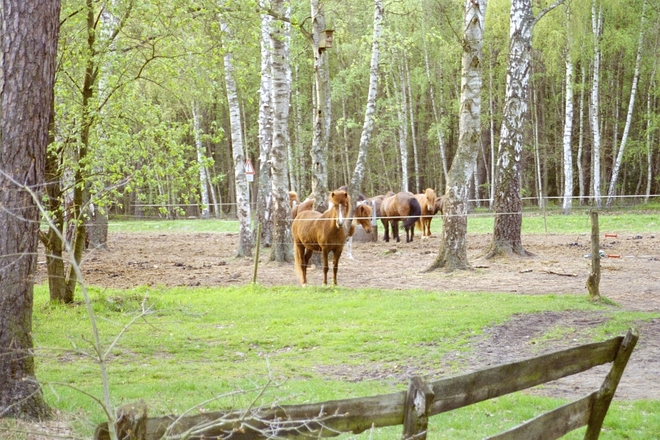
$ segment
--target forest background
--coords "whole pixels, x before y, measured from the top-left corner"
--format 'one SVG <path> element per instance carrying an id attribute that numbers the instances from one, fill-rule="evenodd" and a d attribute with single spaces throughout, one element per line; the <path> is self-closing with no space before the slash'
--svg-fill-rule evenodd
<path id="1" fill-rule="evenodd" d="M 84 186 L 84 196 L 104 213 L 144 217 L 224 216 L 236 214 L 236 176 L 245 170 L 243 160 L 251 159 L 257 172 L 248 197 L 256 204 L 261 168 L 269 158 L 260 157 L 260 101 L 263 10 L 253 1 L 231 2 L 220 8 L 217 2 L 153 1 L 130 0 L 98 3 L 66 0 L 62 4 L 54 132 L 50 158 L 57 157 L 61 188 L 73 198 L 72 187 Z M 648 197 L 658 192 L 660 160 L 657 147 L 658 95 L 656 68 L 660 17 L 655 2 L 570 0 L 539 22 L 534 30 L 529 112 L 522 163 L 521 193 L 536 203 L 562 197 L 566 178 L 563 146 L 567 87 L 572 88 L 574 111 L 570 139 L 574 203 L 590 203 L 596 181 L 608 193 L 618 155 L 623 156 L 613 194 Z M 456 0 L 410 0 L 385 2 L 379 69 L 379 93 L 362 188 L 368 196 L 403 190 L 419 193 L 429 186 L 442 194 L 457 142 L 463 5 Z M 322 1 L 326 28 L 334 30 L 332 47 L 326 50 L 331 99 L 328 149 L 325 156 L 329 190 L 349 183 L 355 167 L 369 83 L 374 6 L 361 1 Z M 289 188 L 304 196 L 310 193 L 315 92 L 314 58 L 310 41 L 310 2 L 290 1 L 288 75 L 291 89 L 286 162 Z M 471 198 L 476 204 L 489 206 L 502 110 L 509 40 L 509 1 L 491 0 L 488 4 L 484 38 L 482 147 L 476 159 Z M 234 106 L 241 116 L 241 155 L 236 156 L 231 131 L 231 114 Z M 235 81 L 235 100 L 227 86 L 227 65 Z M 592 166 L 596 141 L 600 158 L 598 170 Z M 567 79 L 567 63 L 573 64 L 575 74 Z M 600 73 L 594 76 L 595 57 L 599 57 Z M 534 2 L 535 12 L 551 2 Z M 597 126 L 601 139 L 595 140 L 593 127 Z M 225 63 L 229 53 L 233 64 Z"/>

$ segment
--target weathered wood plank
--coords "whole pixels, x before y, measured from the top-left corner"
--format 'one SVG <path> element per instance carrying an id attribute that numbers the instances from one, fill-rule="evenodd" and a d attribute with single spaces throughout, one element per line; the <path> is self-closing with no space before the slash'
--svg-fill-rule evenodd
<path id="1" fill-rule="evenodd" d="M 426 440 L 428 427 L 428 412 L 434 397 L 433 392 L 428 385 L 423 382 L 418 376 L 411 378 L 409 388 L 406 397 L 404 411 L 402 440 Z"/>
<path id="2" fill-rule="evenodd" d="M 435 398 L 431 408 L 430 416 L 528 388 L 574 374 L 588 370 L 593 367 L 613 361 L 623 338 L 620 336 L 604 342 L 585 345 L 521 361 L 499 366 L 433 382 L 430 384 L 435 394 Z"/>
<path id="3" fill-rule="evenodd" d="M 403 424 L 406 392 L 301 405 L 281 406 L 273 408 L 258 408 L 247 411 L 235 411 L 215 412 L 177 418 L 172 416 L 147 419 L 147 440 L 160 439 L 166 433 L 188 438 L 192 440 L 213 437 L 222 439 L 245 440 L 264 438 L 264 434 L 281 438 L 334 437 L 346 432 L 359 433 L 374 427 L 394 426 Z M 624 337 L 617 337 L 607 341 L 578 347 L 430 383 L 429 387 L 434 396 L 428 412 L 429 416 L 503 395 L 584 371 L 595 366 L 614 361 Z M 107 425 L 98 426 L 96 440 L 108 440 Z"/>
<path id="4" fill-rule="evenodd" d="M 557 439 L 574 430 L 586 425 L 590 416 L 592 407 L 595 400 L 596 391 L 583 398 L 542 414 L 522 424 L 502 433 L 487 438 L 487 440 L 516 440 L 521 439 L 552 440 Z"/>
<path id="5" fill-rule="evenodd" d="M 588 427 L 585 436 L 585 440 L 594 440 L 598 439 L 602 426 L 603 422 L 626 366 L 639 337 L 638 333 L 636 329 L 630 329 L 621 344 L 612 366 L 602 385 L 597 394 L 591 417 L 588 422 Z"/>

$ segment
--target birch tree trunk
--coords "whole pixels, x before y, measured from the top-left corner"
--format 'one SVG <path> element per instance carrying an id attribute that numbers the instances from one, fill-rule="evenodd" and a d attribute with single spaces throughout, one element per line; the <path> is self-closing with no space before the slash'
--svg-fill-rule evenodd
<path id="1" fill-rule="evenodd" d="M 643 1 L 640 23 L 640 27 L 633 80 L 629 104 L 627 113 L 626 122 L 618 151 L 614 165 L 608 191 L 608 196 L 606 204 L 607 208 L 610 208 L 614 197 L 616 194 L 616 188 L 618 176 L 620 170 L 632 120 L 634 106 L 640 73 L 641 62 L 645 27 L 645 21 L 647 1 Z"/>
<path id="2" fill-rule="evenodd" d="M 273 18 L 267 14 L 261 14 L 261 72 L 259 114 L 259 154 L 258 187 L 256 209 L 257 220 L 261 225 L 261 244 L 268 248 L 272 245 L 273 227 L 272 204 L 272 186 L 270 157 L 273 139 L 272 130 L 273 117 L 272 104 L 272 80 L 271 31 Z"/>
<path id="3" fill-rule="evenodd" d="M 564 174 L 564 192 L 562 207 L 563 213 L 567 215 L 571 213 L 573 190 L 573 170 L 571 142 L 572 138 L 573 114 L 573 73 L 574 69 L 570 51 L 572 41 L 569 31 L 568 36 L 565 64 L 566 71 L 565 74 L 565 107 L 563 139 L 563 154 L 564 158 L 563 162 Z M 567 12 L 567 22 L 570 23 L 570 14 Z"/>
<path id="4" fill-rule="evenodd" d="M 467 215 L 469 186 L 474 168 L 474 161 L 479 151 L 481 144 L 481 92 L 483 84 L 482 73 L 483 55 L 482 50 L 487 0 L 465 0 L 464 5 L 464 30 L 462 46 L 461 93 L 459 119 L 459 132 L 458 147 L 450 168 L 445 193 L 446 199 L 443 211 L 442 241 L 440 245 L 438 255 L 427 271 L 443 268 L 448 272 L 459 269 L 464 270 L 471 269 L 467 256 Z"/>
<path id="5" fill-rule="evenodd" d="M 407 91 L 407 101 L 409 113 L 409 119 L 411 131 L 411 137 L 413 150 L 413 154 L 415 181 L 415 193 L 420 193 L 420 179 L 419 162 L 417 144 L 416 140 L 414 112 L 414 102 L 410 79 L 410 72 L 407 55 L 404 55 L 404 76 L 406 81 L 404 89 Z"/>
<path id="6" fill-rule="evenodd" d="M 249 190 L 245 172 L 245 158 L 244 154 L 241 116 L 236 83 L 234 78 L 233 55 L 229 48 L 224 57 L 225 79 L 227 94 L 231 132 L 232 150 L 234 165 L 235 187 L 237 207 L 237 215 L 239 223 L 239 238 L 237 252 L 237 257 L 251 256 L 253 244 L 251 231 Z M 226 36 L 227 41 L 231 41 L 231 35 L 229 27 L 222 17 L 220 19 L 221 29 Z"/>
<path id="7" fill-rule="evenodd" d="M 325 38 L 321 34 L 325 29 L 324 3 L 320 0 L 311 0 L 312 32 L 312 41 L 314 60 L 313 68 L 314 68 L 316 104 L 313 121 L 313 134 L 311 155 L 312 159 L 312 191 L 314 198 L 314 210 L 324 211 L 327 207 L 328 184 L 327 167 L 328 147 L 331 118 L 329 71 L 329 66 L 325 49 L 319 47 L 320 39 Z"/>
<path id="8" fill-rule="evenodd" d="M 523 129 L 527 119 L 532 39 L 534 25 L 548 12 L 564 1 L 559 0 L 539 13 L 536 19 L 532 14 L 532 0 L 512 0 L 510 18 L 510 37 L 505 98 L 497 162 L 497 173 L 495 181 L 495 217 L 493 239 L 486 253 L 488 258 L 513 253 L 523 256 L 532 255 L 523 248 L 521 237 L 522 215 L 522 204 L 520 192 L 521 162 L 523 147 Z"/>
<path id="9" fill-rule="evenodd" d="M 192 105 L 193 126 L 197 159 L 199 167 L 200 187 L 201 205 L 202 203 L 201 216 L 204 220 L 210 218 L 209 193 L 208 189 L 209 185 L 206 166 L 205 165 L 203 146 L 201 137 L 200 118 L 197 108 L 197 105 L 194 101 Z"/>
<path id="10" fill-rule="evenodd" d="M 593 140 L 592 153 L 592 186 L 592 193 L 596 207 L 600 208 L 602 203 L 601 199 L 600 176 L 600 161 L 601 145 L 599 103 L 600 58 L 601 54 L 600 48 L 600 44 L 602 25 L 602 6 L 597 5 L 597 0 L 593 0 L 592 5 L 592 28 L 594 39 L 593 74 L 591 93 L 591 102 L 589 108 Z"/>
<path id="11" fill-rule="evenodd" d="M 408 180 L 408 124 L 407 111 L 408 107 L 403 66 L 395 61 L 396 66 L 394 66 L 393 77 L 393 86 L 395 91 L 395 95 L 397 99 L 397 111 L 399 122 L 398 128 L 399 140 L 399 152 L 401 168 L 401 191 L 409 191 Z M 399 54 L 396 58 L 400 58 Z M 400 88 L 396 86 L 399 84 Z"/>
<path id="12" fill-rule="evenodd" d="M 579 118 L 578 149 L 576 160 L 577 164 L 579 188 L 579 199 L 580 205 L 584 205 L 584 198 L 586 194 L 585 183 L 585 178 L 582 160 L 583 160 L 584 121 L 584 114 L 586 71 L 585 63 L 581 63 L 581 77 L 580 100 L 579 112 L 580 112 Z"/>
<path id="13" fill-rule="evenodd" d="M 1 52 L 0 75 L 0 320 L 0 417 L 9 417 L 38 420 L 49 418 L 51 414 L 35 375 L 33 347 L 32 315 L 40 217 L 38 202 L 27 189 L 39 192 L 43 184 L 49 124 L 51 118 L 59 26 L 60 2 L 56 0 L 46 2 L 34 0 L 4 0 L 0 9 L 0 48 Z"/>
<path id="14" fill-rule="evenodd" d="M 281 262 L 293 262 L 293 240 L 291 232 L 291 215 L 289 201 L 287 173 L 287 162 L 288 152 L 287 147 L 289 143 L 288 132 L 288 127 L 290 92 L 288 53 L 287 47 L 290 39 L 288 28 L 282 21 L 272 22 L 271 35 L 272 107 L 273 113 L 271 161 L 273 210 L 273 219 L 274 225 L 272 250 L 270 260 Z M 285 12 L 284 0 L 273 0 L 270 7 L 280 16 L 288 15 L 288 8 Z"/>
<path id="15" fill-rule="evenodd" d="M 349 190 L 349 194 L 360 194 L 362 192 L 362 184 L 366 169 L 366 163 L 369 144 L 373 127 L 373 123 L 377 100 L 378 90 L 379 67 L 380 55 L 380 42 L 382 34 L 382 25 L 384 13 L 383 0 L 374 0 L 373 36 L 372 37 L 372 50 L 370 66 L 370 76 L 368 94 L 362 131 L 360 139 L 358 155 L 354 171 Z"/>

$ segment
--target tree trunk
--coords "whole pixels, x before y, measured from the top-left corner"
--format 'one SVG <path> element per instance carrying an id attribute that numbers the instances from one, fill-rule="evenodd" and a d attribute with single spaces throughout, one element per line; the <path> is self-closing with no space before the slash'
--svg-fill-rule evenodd
<path id="1" fill-rule="evenodd" d="M 592 194 L 594 198 L 594 203 L 597 208 L 601 208 L 600 169 L 601 165 L 600 161 L 601 145 L 599 103 L 600 58 L 601 54 L 600 47 L 600 43 L 602 27 L 602 6 L 596 7 L 597 0 L 593 0 L 592 5 L 592 28 L 594 40 L 593 75 L 591 91 L 590 116 L 593 140 L 592 151 L 592 186 Z"/>
<path id="2" fill-rule="evenodd" d="M 395 96 L 397 99 L 397 111 L 399 123 L 398 125 L 399 141 L 399 150 L 401 170 L 401 191 L 409 192 L 408 177 L 408 111 L 407 98 L 404 69 L 400 61 L 394 61 L 393 70 L 393 85 L 395 92 Z M 403 55 L 396 52 L 394 59 L 401 59 Z M 400 88 L 396 86 L 399 84 Z"/>
<path id="3" fill-rule="evenodd" d="M 200 194 L 202 207 L 201 208 L 201 217 L 207 220 L 210 216 L 209 193 L 208 189 L 209 185 L 208 177 L 206 171 L 205 161 L 202 141 L 201 136 L 200 117 L 196 107 L 197 105 L 194 101 L 192 105 L 193 127 L 197 159 L 199 168 L 200 186 Z"/>
<path id="4" fill-rule="evenodd" d="M 365 112 L 365 116 L 360 141 L 358 155 L 350 187 L 350 194 L 358 194 L 362 192 L 362 182 L 364 178 L 368 148 L 373 128 L 373 122 L 376 109 L 378 89 L 379 66 L 380 56 L 380 43 L 382 32 L 382 25 L 384 12 L 384 8 L 382 0 L 374 0 L 374 8 L 372 52 L 370 67 L 370 77 L 367 101 Z"/>
<path id="5" fill-rule="evenodd" d="M 312 34 L 312 45 L 314 60 L 313 64 L 315 84 L 315 110 L 313 120 L 313 134 L 311 154 L 312 162 L 312 191 L 314 198 L 314 209 L 324 212 L 327 207 L 328 183 L 327 169 L 328 147 L 331 117 L 329 73 L 329 67 L 325 48 L 319 48 L 322 33 L 325 29 L 324 3 L 319 0 L 311 0 Z"/>
<path id="6" fill-rule="evenodd" d="M 44 180 L 49 121 L 53 107 L 53 89 L 57 51 L 60 3 L 56 0 L 45 2 L 33 0 L 4 0 L 1 9 L 2 33 L 0 37 L 3 63 L 0 78 L 1 133 L 0 139 L 0 232 L 0 337 L 0 417 L 14 417 L 30 419 L 43 419 L 50 416 L 50 411 L 43 398 L 40 386 L 35 377 L 32 333 L 33 277 L 36 270 L 40 213 L 38 208 L 39 194 L 34 197 L 32 191 L 38 191 Z"/>
<path id="7" fill-rule="evenodd" d="M 581 77 L 580 100 L 579 112 L 580 112 L 579 118 L 578 149 L 576 160 L 577 164 L 579 189 L 579 199 L 580 205 L 584 205 L 584 199 L 586 194 L 585 183 L 585 176 L 583 166 L 583 152 L 584 130 L 584 114 L 586 70 L 585 63 L 581 62 Z"/>
<path id="8" fill-rule="evenodd" d="M 270 46 L 272 22 L 273 18 L 267 14 L 262 14 L 261 19 L 261 73 L 259 113 L 259 143 L 258 186 L 256 210 L 257 220 L 261 227 L 261 245 L 268 247 L 272 246 L 273 222 L 271 166 L 270 159 L 273 140 L 272 129 L 273 120 L 272 101 L 272 60 Z"/>
<path id="9" fill-rule="evenodd" d="M 250 221 L 251 221 L 250 210 L 249 189 L 245 171 L 245 157 L 243 151 L 243 141 L 241 116 L 236 83 L 234 78 L 233 57 L 232 51 L 228 50 L 224 56 L 225 78 L 229 108 L 233 159 L 237 205 L 237 215 L 239 222 L 239 240 L 236 257 L 251 257 L 253 244 Z M 231 36 L 227 23 L 221 18 L 221 27 L 230 42 Z"/>
<path id="10" fill-rule="evenodd" d="M 407 102 L 410 120 L 411 136 L 413 151 L 413 159 L 415 180 L 414 178 L 415 186 L 415 193 L 417 194 L 421 192 L 419 161 L 417 144 L 416 139 L 414 112 L 413 95 L 410 79 L 410 72 L 407 55 L 404 55 L 404 75 L 406 83 L 404 88 L 407 92 Z"/>
<path id="11" fill-rule="evenodd" d="M 568 48 L 565 61 L 566 72 L 565 85 L 565 113 L 563 139 L 563 154 L 564 158 L 563 162 L 564 174 L 564 194 L 562 206 L 563 213 L 567 215 L 571 213 L 573 190 L 573 182 L 572 143 L 573 109 L 573 63 L 570 52 L 571 40 L 570 33 L 568 33 L 569 37 L 567 43 Z M 567 23 L 570 23 L 570 13 L 567 13 Z"/>
<path id="12" fill-rule="evenodd" d="M 623 134 L 614 165 L 608 191 L 608 196 L 606 204 L 607 208 L 611 207 L 612 201 L 616 193 L 616 189 L 619 171 L 621 166 L 626 145 L 632 121 L 633 112 L 640 72 L 644 36 L 645 28 L 645 21 L 647 1 L 643 1 L 640 26 L 633 81 L 632 86 L 626 121 Z"/>
<path id="13" fill-rule="evenodd" d="M 459 134 L 458 147 L 449 171 L 445 194 L 446 198 L 442 215 L 443 222 L 441 242 L 438 255 L 427 271 L 442 268 L 449 272 L 458 269 L 472 269 L 467 258 L 467 216 L 469 183 L 474 171 L 474 162 L 481 145 L 481 92 L 483 84 L 482 74 L 483 52 L 482 54 L 484 24 L 487 4 L 486 0 L 466 0 L 464 4 L 464 25 L 461 86 L 461 100 L 459 118 Z"/>
<path id="14" fill-rule="evenodd" d="M 272 252 L 270 257 L 271 261 L 286 262 L 293 262 L 293 240 L 291 230 L 291 215 L 289 201 L 287 174 L 287 146 L 289 142 L 288 133 L 288 127 L 290 92 L 290 84 L 288 80 L 288 71 L 290 67 L 288 63 L 287 48 L 290 38 L 288 27 L 281 21 L 273 22 L 271 35 L 272 77 L 272 94 L 273 124 L 272 129 L 273 141 L 271 155 L 273 207 L 274 223 Z M 284 5 L 284 0 L 273 0 L 270 7 L 281 16 L 289 15 Z"/>
<path id="15" fill-rule="evenodd" d="M 527 113 L 531 58 L 532 34 L 535 24 L 548 12 L 564 1 L 559 0 L 549 7 L 540 12 L 536 19 L 532 14 L 532 0 L 512 0 L 510 19 L 510 50 L 507 71 L 506 92 L 497 163 L 498 170 L 495 181 L 495 216 L 493 239 L 486 253 L 487 258 L 513 253 L 523 256 L 531 255 L 523 247 L 521 238 L 522 216 L 522 202 L 520 192 L 521 167 L 524 127 L 527 117 Z"/>

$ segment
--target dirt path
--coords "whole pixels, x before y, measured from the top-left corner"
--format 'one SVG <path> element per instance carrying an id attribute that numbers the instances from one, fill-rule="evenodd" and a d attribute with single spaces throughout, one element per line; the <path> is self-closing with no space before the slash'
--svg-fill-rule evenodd
<path id="1" fill-rule="evenodd" d="M 338 277 L 340 286 L 353 287 L 369 286 L 384 289 L 425 289 L 439 291 L 509 292 L 529 295 L 555 293 L 586 295 L 585 281 L 590 269 L 590 260 L 584 257 L 590 250 L 589 235 L 550 235 L 524 236 L 523 243 L 536 257 L 523 259 L 513 258 L 495 261 L 478 258 L 491 239 L 489 235 L 468 236 L 468 257 L 475 270 L 470 272 L 461 271 L 448 274 L 440 271 L 421 273 L 436 257 L 439 245 L 438 236 L 422 241 L 417 237 L 413 243 L 354 243 L 352 260 L 342 255 Z M 83 271 L 87 284 L 117 288 L 128 288 L 141 285 L 186 286 L 225 286 L 252 282 L 254 259 L 234 259 L 238 238 L 236 234 L 125 234 L 110 234 L 108 250 L 97 250 L 86 253 Z M 586 342 L 580 338 L 581 330 L 597 325 L 607 318 L 603 314 L 570 312 L 517 316 L 502 326 L 486 329 L 485 335 L 470 342 L 473 350 L 469 356 L 451 355 L 441 361 L 438 371 L 443 371 L 442 365 L 463 364 L 467 371 L 516 360 Z M 601 294 L 618 304 L 621 309 L 632 311 L 660 312 L 660 236 L 631 234 L 603 239 L 600 246 L 607 254 L 620 257 L 602 259 Z M 639 325 L 640 339 L 629 363 L 617 393 L 618 399 L 660 399 L 660 318 Z M 608 370 L 606 366 L 591 372 L 564 379 L 534 392 L 557 396 L 583 395 L 580 389 L 597 387 Z M 293 265 L 268 262 L 270 251 L 264 250 L 259 258 L 258 282 L 263 285 L 298 285 Z M 324 373 L 347 380 L 359 380 L 398 375 L 403 379 L 415 373 L 413 365 L 405 371 L 381 371 L 378 366 L 366 366 L 362 371 L 329 371 Z M 574 328 L 574 334 L 564 335 L 561 340 L 544 342 L 542 348 L 531 342 L 554 327 Z M 321 285 L 321 270 L 311 270 L 308 275 L 310 285 Z M 44 280 L 45 268 L 43 262 L 39 266 L 39 280 Z"/>

